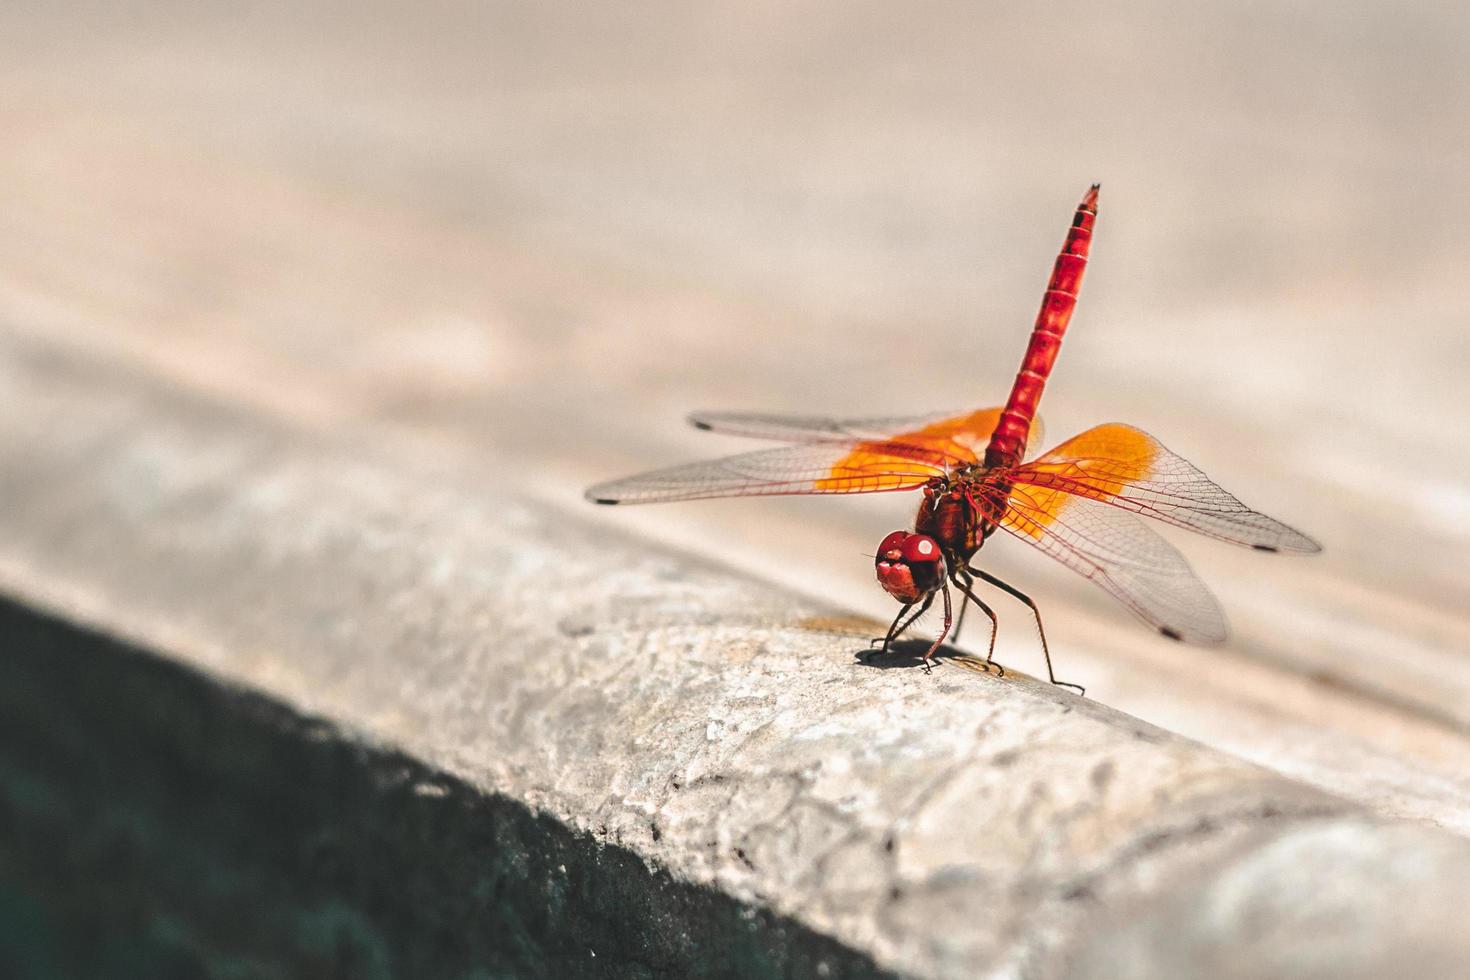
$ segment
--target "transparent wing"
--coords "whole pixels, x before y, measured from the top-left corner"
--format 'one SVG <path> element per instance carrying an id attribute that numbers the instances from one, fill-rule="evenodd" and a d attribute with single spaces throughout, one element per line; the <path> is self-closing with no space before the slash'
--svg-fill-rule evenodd
<path id="1" fill-rule="evenodd" d="M 861 493 L 905 490 L 919 487 L 962 461 L 940 451 L 902 444 L 867 442 L 855 446 L 847 443 L 786 446 L 667 468 L 593 486 L 584 493 L 588 500 L 604 504 L 644 503 L 755 495 Z"/>
<path id="2" fill-rule="evenodd" d="M 1178 551 L 1136 517 L 1093 500 L 1026 486 L 1013 487 L 1001 526 L 1100 586 L 1158 631 L 1172 638 L 1200 644 L 1224 641 L 1229 631 L 1218 603 Z"/>
<path id="3" fill-rule="evenodd" d="M 982 454 L 998 422 L 1002 409 L 997 407 L 962 414 L 940 413 L 919 416 L 842 419 L 820 416 L 801 416 L 762 413 L 718 412 L 697 412 L 690 415 L 688 421 L 697 428 L 729 435 L 796 443 L 901 442 L 924 446 L 938 446 L 972 461 Z M 1041 444 L 1043 432 L 1040 418 L 1032 421 L 1029 444 Z"/>
<path id="4" fill-rule="evenodd" d="M 1130 426 L 1115 423 L 1094 427 L 1004 475 L 1016 485 L 1036 488 L 1029 495 L 1040 509 L 1035 517 L 1044 526 L 1050 513 L 1064 506 L 1068 498 L 1086 498 L 1228 542 L 1272 552 L 1314 553 L 1321 550 L 1317 542 L 1281 522 L 1253 510 L 1209 479 L 1204 473 L 1147 434 Z"/>
<path id="5" fill-rule="evenodd" d="M 882 440 L 956 417 L 954 413 L 933 413 L 928 415 L 840 419 L 830 417 L 736 412 L 694 412 L 688 418 L 689 423 L 699 429 L 743 437 L 797 443 L 824 442 L 844 442 Z"/>

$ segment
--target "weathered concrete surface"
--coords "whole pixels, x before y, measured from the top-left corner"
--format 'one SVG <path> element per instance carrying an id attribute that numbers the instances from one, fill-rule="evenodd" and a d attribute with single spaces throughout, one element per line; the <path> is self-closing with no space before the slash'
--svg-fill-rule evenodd
<path id="1" fill-rule="evenodd" d="M 1310 531 L 1327 549 L 1313 561 L 1280 561 L 1186 537 L 1181 546 L 1230 614 L 1232 643 L 1202 652 L 1150 636 L 1098 589 L 1013 540 L 986 545 L 988 567 L 1044 600 L 1053 646 L 1069 677 L 1122 710 L 1374 808 L 1470 831 L 1470 455 L 1456 451 L 1470 425 L 1464 390 L 1470 246 L 1457 218 L 1470 210 L 1470 39 L 1458 4 L 1176 4 L 849 4 L 828 0 L 733 7 L 650 0 L 598 10 L 454 0 L 302 0 L 241 14 L 237 3 L 56 1 L 0 4 L 0 187 L 0 317 L 304 426 L 427 439 L 514 471 L 517 489 L 576 501 L 581 486 L 621 472 L 741 446 L 688 430 L 681 415 L 701 407 L 863 414 L 973 407 L 1003 398 L 1076 193 L 1102 179 L 1106 202 L 1084 298 L 1042 409 L 1057 438 L 1110 419 L 1141 424 L 1255 506 Z M 861 554 L 912 514 L 910 500 L 714 502 L 600 517 L 876 615 L 886 604 Z M 1040 668 L 1024 610 L 1002 607 L 1001 659 Z"/>
<path id="2" fill-rule="evenodd" d="M 0 600 L 0 975 L 9 980 L 65 978 L 285 980 L 292 977 L 389 978 L 739 976 L 883 976 L 868 959 L 792 922 L 648 868 L 643 855 L 609 844 L 403 756 L 342 738 L 333 726 L 67 623 Z"/>
<path id="3" fill-rule="evenodd" d="M 1180 962 L 1210 962 L 1219 976 L 1236 969 L 1219 951 L 1249 946 L 1253 970 L 1288 975 L 1370 976 L 1384 957 L 1421 976 L 1470 961 L 1470 937 L 1456 926 L 1470 897 L 1470 844 L 1429 828 L 1388 824 L 1350 804 L 1014 673 L 1003 680 L 945 666 L 934 674 L 859 665 L 871 625 L 506 494 L 492 469 L 319 442 L 121 369 L 49 346 L 6 338 L 0 373 L 0 584 L 12 595 L 133 640 L 182 664 L 263 694 L 644 859 L 655 868 L 825 935 L 883 967 L 918 976 L 1069 975 L 1111 963 L 1168 976 Z M 1280 928 L 1283 908 L 1294 909 L 1299 929 Z"/>

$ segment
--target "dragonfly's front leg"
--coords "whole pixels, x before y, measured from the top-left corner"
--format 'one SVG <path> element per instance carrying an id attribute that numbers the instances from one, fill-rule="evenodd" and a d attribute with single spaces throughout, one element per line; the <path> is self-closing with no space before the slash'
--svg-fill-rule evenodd
<path id="1" fill-rule="evenodd" d="M 931 592 L 921 603 L 917 604 L 919 608 L 904 622 L 904 617 L 915 604 L 907 604 L 902 607 L 888 631 L 885 637 L 871 639 L 870 647 L 881 642 L 882 646 L 880 652 L 884 654 L 888 653 L 891 643 L 904 632 L 921 616 L 928 610 L 934 601 L 935 593 Z"/>
<path id="2" fill-rule="evenodd" d="M 949 633 L 952 621 L 952 611 L 951 600 L 948 583 L 944 582 L 941 586 L 944 602 L 944 618 L 943 629 L 932 645 L 924 654 L 922 660 L 925 673 L 932 673 L 931 663 L 936 662 L 933 657 Z M 934 594 L 930 593 L 930 602 Z"/>

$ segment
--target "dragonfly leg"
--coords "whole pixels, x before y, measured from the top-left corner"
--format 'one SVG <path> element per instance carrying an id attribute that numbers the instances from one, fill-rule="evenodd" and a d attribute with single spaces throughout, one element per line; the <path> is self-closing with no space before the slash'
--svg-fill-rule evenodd
<path id="1" fill-rule="evenodd" d="M 882 652 L 886 652 L 889 644 L 893 638 L 899 631 L 899 622 L 913 607 L 914 603 L 908 603 L 901 606 L 897 615 L 884 636 L 871 638 L 869 648 L 882 644 Z"/>
<path id="2" fill-rule="evenodd" d="M 921 603 L 916 611 L 904 622 L 904 617 L 915 604 L 911 603 L 903 606 L 890 627 L 885 637 L 881 638 L 882 647 L 880 652 L 887 653 L 892 642 L 905 631 L 921 616 L 929 609 L 934 600 L 935 593 L 931 592 Z M 870 645 L 880 642 L 879 638 L 875 638 Z"/>
<path id="3" fill-rule="evenodd" d="M 965 596 L 967 601 L 973 601 L 989 618 L 992 624 L 992 628 L 987 655 L 984 662 L 987 671 L 993 662 L 1000 676 L 1004 676 L 1005 672 L 1003 665 L 993 661 L 994 648 L 998 632 L 998 621 L 995 611 L 972 593 L 973 579 L 965 568 L 957 568 L 950 578 L 955 585 Z M 961 615 L 963 617 L 963 604 Z"/>
<path id="4" fill-rule="evenodd" d="M 969 603 L 973 597 L 967 589 L 960 589 L 964 593 L 952 637 L 954 642 L 959 642 L 965 620 L 965 616 Z M 957 588 L 960 584 L 956 581 Z"/>
<path id="5" fill-rule="evenodd" d="M 923 666 L 925 673 L 932 673 L 931 662 L 935 662 L 933 656 L 943 642 L 950 631 L 952 616 L 951 598 L 947 582 L 942 582 L 941 586 L 944 602 L 944 621 L 942 631 L 923 656 Z M 930 597 L 932 601 L 932 592 Z"/>
<path id="6" fill-rule="evenodd" d="M 1080 696 L 1086 691 L 1081 685 L 1057 680 L 1053 670 L 1048 647 L 1039 610 L 1033 600 L 1023 592 L 981 569 L 969 566 L 967 570 L 990 584 L 1001 589 L 1026 604 L 1032 611 L 1036 622 L 1050 681 L 1054 685 L 1075 689 Z"/>
<path id="7" fill-rule="evenodd" d="M 959 643 L 965 620 L 965 616 L 969 603 L 973 597 L 969 590 L 963 589 L 964 597 L 961 602 L 959 613 L 953 634 L 953 641 Z M 953 573 L 960 571 L 964 568 L 964 562 L 955 557 L 948 562 L 947 566 L 950 570 L 950 576 L 958 587 L 958 580 L 953 579 Z"/>

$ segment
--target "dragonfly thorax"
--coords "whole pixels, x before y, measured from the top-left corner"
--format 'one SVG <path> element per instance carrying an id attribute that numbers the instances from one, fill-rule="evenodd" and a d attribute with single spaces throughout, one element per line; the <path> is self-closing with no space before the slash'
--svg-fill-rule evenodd
<path id="1" fill-rule="evenodd" d="M 915 532 L 933 538 L 947 555 L 964 564 L 976 552 L 995 525 L 992 517 L 982 512 L 982 501 L 988 498 L 988 494 L 982 494 L 980 484 L 973 479 L 962 478 L 951 480 L 936 480 L 927 485 L 915 519 Z"/>

